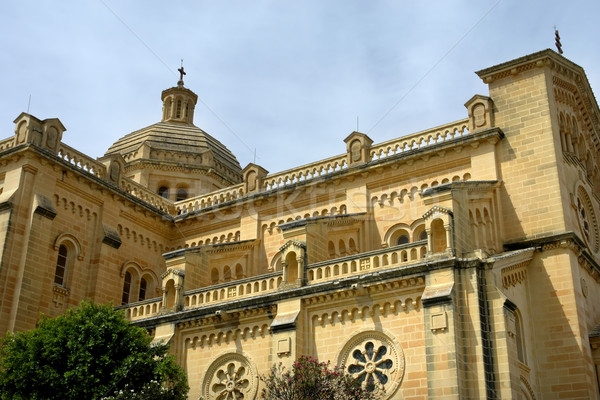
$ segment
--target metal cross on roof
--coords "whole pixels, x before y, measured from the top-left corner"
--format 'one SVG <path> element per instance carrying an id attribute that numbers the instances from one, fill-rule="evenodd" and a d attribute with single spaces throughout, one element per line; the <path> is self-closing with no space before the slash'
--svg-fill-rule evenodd
<path id="1" fill-rule="evenodd" d="M 180 81 L 183 81 L 183 76 L 187 74 L 184 72 L 183 63 L 183 58 L 181 61 L 181 66 L 178 70 L 180 73 Z"/>

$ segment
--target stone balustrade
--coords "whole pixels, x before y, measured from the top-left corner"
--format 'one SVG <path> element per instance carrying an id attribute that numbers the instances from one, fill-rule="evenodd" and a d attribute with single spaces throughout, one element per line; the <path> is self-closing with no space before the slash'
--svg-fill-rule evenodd
<path id="1" fill-rule="evenodd" d="M 199 210 L 226 202 L 241 197 L 245 194 L 244 189 L 244 182 L 236 185 L 214 191 L 210 193 L 183 200 L 175 203 L 175 207 L 177 214 L 184 214 Z"/>
<path id="2" fill-rule="evenodd" d="M 1 141 L 0 142 L 0 151 L 3 151 L 11 148 L 14 147 L 15 143 L 15 137 L 13 136 Z"/>
<path id="3" fill-rule="evenodd" d="M 266 176 L 263 181 L 261 190 L 265 191 L 274 189 L 329 174 L 347 168 L 347 154 L 342 154 L 312 163 Z"/>
<path id="4" fill-rule="evenodd" d="M 159 209 L 165 212 L 173 214 L 174 210 L 173 203 L 169 200 L 148 189 L 142 185 L 126 177 L 121 177 L 120 184 L 121 189 L 130 194 Z"/>
<path id="5" fill-rule="evenodd" d="M 468 127 L 468 118 L 375 145 L 370 148 L 370 161 L 383 159 L 393 155 L 412 150 L 421 149 L 436 144 L 445 142 L 469 134 Z M 342 170 L 347 168 L 347 153 L 336 156 L 266 176 L 263 180 L 260 190 L 267 191 L 287 186 Z M 176 214 L 184 214 L 221 204 L 241 197 L 245 195 L 245 183 L 240 184 L 222 189 L 206 194 L 175 203 Z"/>
<path id="6" fill-rule="evenodd" d="M 198 290 L 191 291 L 184 294 L 184 309 L 190 309 L 240 299 L 246 297 L 260 295 L 277 291 L 283 279 L 281 270 L 279 271 L 259 276 L 240 280 L 223 284 L 216 285 Z"/>
<path id="7" fill-rule="evenodd" d="M 156 298 L 136 303 L 129 304 L 124 306 L 117 307 L 117 309 L 125 309 L 125 316 L 128 320 L 133 321 L 148 318 L 159 314 L 162 306 L 162 302 L 160 298 Z"/>
<path id="8" fill-rule="evenodd" d="M 427 240 L 396 246 L 386 249 L 374 251 L 356 255 L 342 257 L 334 260 L 329 260 L 307 266 L 307 284 L 312 284 L 371 272 L 378 270 L 394 268 L 399 266 L 422 262 L 425 258 L 427 250 Z"/>
<path id="9" fill-rule="evenodd" d="M 436 144 L 448 141 L 469 134 L 468 128 L 469 118 L 454 122 L 395 139 L 372 146 L 370 150 L 371 160 L 379 160 L 393 155 L 412 150 L 421 149 Z"/>
<path id="10" fill-rule="evenodd" d="M 104 179 L 106 175 L 106 168 L 103 164 L 92 158 L 61 142 L 58 148 L 58 156 L 79 169 L 83 170 L 96 176 L 99 178 Z"/>
<path id="11" fill-rule="evenodd" d="M 416 242 L 385 249 L 368 252 L 326 261 L 307 266 L 307 285 L 315 284 L 361 274 L 369 273 L 379 270 L 389 269 L 421 262 L 425 259 L 427 247 L 427 240 Z M 264 294 L 277 292 L 283 280 L 282 270 L 258 276 L 210 286 L 185 292 L 183 302 L 184 309 L 188 310 L 237 300 Z M 118 307 L 125 310 L 127 318 L 132 321 L 151 317 L 160 314 L 162 303 L 161 299 L 157 298 Z"/>

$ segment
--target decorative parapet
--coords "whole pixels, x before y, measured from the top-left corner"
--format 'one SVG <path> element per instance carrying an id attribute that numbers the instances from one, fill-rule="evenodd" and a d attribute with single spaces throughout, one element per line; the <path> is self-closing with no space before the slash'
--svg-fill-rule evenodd
<path id="1" fill-rule="evenodd" d="M 347 146 L 348 160 L 348 164 L 351 165 L 365 163 L 370 161 L 370 151 L 373 141 L 366 135 L 362 133 L 354 131 L 344 140 Z"/>
<path id="2" fill-rule="evenodd" d="M 313 284 L 381 270 L 395 268 L 399 266 L 409 265 L 423 262 L 426 255 L 426 241 L 420 241 L 410 244 L 397 246 L 381 250 L 354 255 L 318 263 L 306 266 L 307 284 Z"/>
<path id="3" fill-rule="evenodd" d="M 58 147 L 58 156 L 72 165 L 76 168 L 92 174 L 101 179 L 106 178 L 106 168 L 103 164 L 65 144 L 61 142 Z"/>
<path id="4" fill-rule="evenodd" d="M 131 179 L 122 176 L 119 185 L 121 189 L 128 193 L 165 212 L 172 214 L 174 210 L 173 203 Z"/>
<path id="5" fill-rule="evenodd" d="M 250 163 L 243 169 L 242 173 L 243 175 L 244 189 L 246 193 L 250 193 L 259 191 L 262 186 L 262 182 L 269 172 L 257 164 Z"/>
<path id="6" fill-rule="evenodd" d="M 352 158 L 353 151 L 357 152 L 355 161 L 350 163 L 364 163 L 375 160 L 381 160 L 393 155 L 424 148 L 459 138 L 469 134 L 469 118 L 447 124 L 372 146 L 372 142 L 366 135 L 355 132 L 347 138 L 347 153 L 339 155 L 269 175 L 261 167 L 251 168 L 252 164 L 245 169 L 246 175 L 242 183 L 199 196 L 175 203 L 176 215 L 185 214 L 222 204 L 228 201 L 234 200 L 253 192 L 262 192 L 282 188 L 312 179 L 321 177 L 347 169 Z M 353 150 L 352 146 L 356 139 L 360 141 L 359 148 Z"/>
<path id="7" fill-rule="evenodd" d="M 283 280 L 281 271 L 228 283 L 210 286 L 199 290 L 195 290 L 188 292 L 184 295 L 184 309 L 192 309 L 210 305 L 232 301 L 248 297 L 260 295 L 277 291 Z"/>
<path id="8" fill-rule="evenodd" d="M 163 304 L 160 298 L 151 299 L 141 302 L 133 303 L 126 306 L 119 307 L 118 309 L 125 309 L 125 316 L 128 320 L 133 321 L 149 318 L 154 316 L 159 315 L 161 309 Z"/>
<path id="9" fill-rule="evenodd" d="M 493 103 L 490 97 L 479 95 L 475 95 L 465 103 L 465 107 L 467 108 L 469 117 L 469 131 L 472 132 L 492 128 L 494 124 Z"/>
<path id="10" fill-rule="evenodd" d="M 210 193 L 183 200 L 175 203 L 175 209 L 178 214 L 184 214 L 200 210 L 205 208 L 214 206 L 233 200 L 237 199 L 245 195 L 245 182 L 215 191 Z"/>
<path id="11" fill-rule="evenodd" d="M 270 175 L 269 175 L 264 178 L 261 190 L 264 191 L 280 188 L 289 185 L 294 184 L 342 170 L 347 168 L 347 154 L 342 154 L 319 161 Z"/>
<path id="12" fill-rule="evenodd" d="M 61 141 L 63 133 L 66 129 L 58 118 L 40 120 L 32 115 L 23 112 L 14 120 L 15 126 L 15 140 L 16 144 L 21 144 L 30 143 L 55 153 Z"/>
<path id="13" fill-rule="evenodd" d="M 125 170 L 125 161 L 120 154 L 113 154 L 99 159 L 105 166 L 105 167 L 108 172 L 106 175 L 106 181 L 113 185 L 118 186 L 121 181 L 122 174 Z"/>
<path id="14" fill-rule="evenodd" d="M 427 130 L 381 143 L 371 147 L 371 160 L 380 160 L 390 156 L 414 150 L 422 149 L 434 145 L 452 140 L 469 134 L 469 118 L 443 125 Z"/>
<path id="15" fill-rule="evenodd" d="M 16 143 L 15 136 L 13 136 L 1 141 L 0 142 L 0 151 L 3 151 L 11 148 L 15 146 Z"/>
<path id="16" fill-rule="evenodd" d="M 324 282 L 369 273 L 420 263 L 424 261 L 426 249 L 425 240 L 413 243 L 341 258 L 307 266 L 307 285 L 320 284 Z M 281 289 L 283 281 L 283 271 L 279 271 L 271 273 L 187 291 L 183 295 L 183 310 L 188 310 L 230 302 L 277 292 Z M 118 307 L 120 309 L 125 309 L 127 318 L 134 321 L 160 315 L 163 302 L 159 299 L 153 299 Z M 357 286 L 351 288 L 359 292 L 367 289 Z M 169 275 L 168 270 L 163 276 Z M 401 283 L 403 288 L 405 283 Z"/>

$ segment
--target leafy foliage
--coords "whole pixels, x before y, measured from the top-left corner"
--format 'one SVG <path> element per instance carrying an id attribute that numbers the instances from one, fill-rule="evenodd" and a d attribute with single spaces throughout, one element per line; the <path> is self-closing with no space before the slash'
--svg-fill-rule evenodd
<path id="1" fill-rule="evenodd" d="M 331 368 L 329 362 L 320 362 L 312 357 L 302 356 L 293 364 L 291 369 L 287 369 L 280 364 L 272 367 L 269 375 L 260 377 L 266 386 L 261 393 L 261 398 L 269 400 L 373 400 L 378 398 L 375 394 L 361 387 L 356 380 L 344 372 L 342 367 L 335 366 Z"/>
<path id="2" fill-rule="evenodd" d="M 7 335 L 0 343 L 0 399 L 28 400 L 59 399 L 95 400 L 105 396 L 117 395 L 125 389 L 139 393 L 150 390 L 154 380 L 167 390 L 158 398 L 168 400 L 185 399 L 188 389 L 185 373 L 168 354 L 168 345 L 151 346 L 152 339 L 143 329 L 129 324 L 121 312 L 114 311 L 113 307 L 84 302 L 78 307 L 57 318 L 51 319 L 42 316 L 37 328 L 27 332 Z"/>

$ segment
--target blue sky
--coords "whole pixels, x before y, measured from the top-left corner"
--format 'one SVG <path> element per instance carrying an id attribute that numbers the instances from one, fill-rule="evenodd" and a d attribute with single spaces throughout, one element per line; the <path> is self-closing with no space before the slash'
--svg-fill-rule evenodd
<path id="1" fill-rule="evenodd" d="M 474 71 L 554 46 L 554 24 L 559 28 L 566 57 L 584 68 L 593 89 L 600 92 L 600 23 L 600 1 L 519 1 L 515 0 L 445 1 L 188 1 L 22 0 L 3 3 L 0 17 L 3 93 L 0 103 L 1 138 L 14 134 L 13 120 L 26 109 L 31 95 L 30 113 L 41 119 L 58 117 L 67 128 L 62 141 L 93 157 L 101 157 L 111 144 L 125 134 L 161 120 L 161 91 L 176 84 L 180 59 L 184 59 L 185 85 L 199 95 L 194 123 L 221 141 L 235 154 L 243 167 L 253 160 L 256 148 L 256 162 L 272 173 L 345 152 L 344 138 L 358 126 L 377 143 L 466 117 L 465 102 L 475 94 L 489 93 Z"/>

